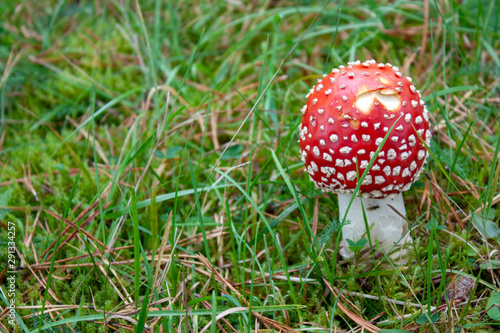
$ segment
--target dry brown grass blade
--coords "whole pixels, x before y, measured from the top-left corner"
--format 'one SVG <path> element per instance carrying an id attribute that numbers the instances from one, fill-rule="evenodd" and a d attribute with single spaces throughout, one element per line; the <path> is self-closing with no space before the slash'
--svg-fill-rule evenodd
<path id="1" fill-rule="evenodd" d="M 107 156 L 98 139 L 90 134 L 85 130 L 82 128 L 78 131 L 82 134 L 85 139 L 89 139 L 90 136 L 91 140 L 91 144 L 95 144 L 95 147 L 96 151 L 106 165 L 109 165 L 109 160 L 108 162 Z M 80 125 L 74 120 L 71 117 L 67 116 L 66 119 L 69 122 L 77 129 L 78 129 Z"/>
<path id="2" fill-rule="evenodd" d="M 102 213 L 98 210 L 87 219 L 81 224 L 80 223 L 80 228 L 85 228 L 88 224 L 96 219 L 96 218 Z M 57 251 L 60 251 L 65 244 L 71 240 L 78 234 L 78 230 L 74 230 L 62 243 L 61 242 L 57 248 Z M 111 205 L 111 202 L 106 202 L 102 207 L 103 211 Z M 49 259 L 51 256 L 53 255 L 49 255 Z"/>
<path id="3" fill-rule="evenodd" d="M 57 252 L 61 250 L 63 246 L 71 240 L 78 234 L 78 230 L 74 230 L 65 240 L 60 243 L 56 251 Z M 89 218 L 80 225 L 80 228 L 83 228 L 88 224 L 94 220 L 100 215 L 100 211 L 99 210 L 93 213 Z M 103 205 L 103 210 L 107 208 L 111 205 L 111 201 Z M 71 227 L 66 227 L 61 234 L 61 236 L 71 229 Z M 53 254 L 50 254 L 47 258 L 45 262 L 48 262 L 51 258 Z M 50 248 L 51 246 L 55 245 L 55 241 L 51 244 Z M 45 253 L 50 249 L 46 249 L 43 256 L 45 255 Z M 85 215 L 87 214 L 82 215 L 80 219 Z"/>
<path id="4" fill-rule="evenodd" d="M 218 321 L 222 319 L 225 320 L 225 318 L 224 317 L 233 313 L 243 311 L 248 311 L 248 308 L 242 307 L 236 307 L 224 311 L 220 313 L 208 323 L 205 325 L 199 333 L 202 333 L 206 331 L 211 325 L 213 320 L 215 320 L 220 329 L 225 333 L 227 333 L 223 328 L 221 324 Z"/>
<path id="5" fill-rule="evenodd" d="M 180 246 L 185 246 L 195 244 L 200 242 L 203 238 L 202 234 L 198 232 L 198 234 L 185 238 L 179 241 L 178 244 Z M 207 241 L 209 239 L 210 239 L 219 237 L 219 235 L 223 235 L 225 236 L 230 234 L 229 231 L 225 231 L 224 232 L 222 228 L 216 228 L 206 232 Z M 171 251 L 171 245 L 166 246 L 166 251 Z"/>
<path id="6" fill-rule="evenodd" d="M 53 322 L 54 321 L 61 319 L 64 320 L 65 318 L 57 309 L 56 311 L 50 312 L 48 312 L 48 314 L 51 318 Z M 76 331 L 68 324 L 70 323 L 65 323 L 66 328 L 75 333 Z M 59 326 L 58 326 L 61 331 L 64 331 L 61 326 L 60 324 Z M 46 301 L 47 304 L 51 305 L 50 301 Z M 55 316 L 54 314 L 53 312 L 55 312 Z"/>
<path id="7" fill-rule="evenodd" d="M 56 170 L 51 173 L 45 172 L 46 173 L 31 176 L 31 178 L 46 178 L 50 176 L 51 175 L 57 175 L 62 173 L 66 173 L 72 176 L 77 175 L 80 169 L 78 168 L 70 168 L 72 169 L 68 169 L 65 171 Z M 23 176 L 22 178 L 18 178 L 10 181 L 5 181 L 0 183 L 0 186 L 6 186 L 11 185 L 15 183 L 23 183 L 25 180 Z"/>
<path id="8" fill-rule="evenodd" d="M 74 229 L 74 231 L 64 241 L 59 244 L 57 251 L 61 250 L 62 247 L 75 236 L 78 232 L 78 228 L 76 228 L 76 224 L 72 225 L 69 225 L 61 232 L 60 237 L 66 234 L 69 230 Z M 92 210 L 96 208 L 99 204 L 99 200 L 96 200 L 93 204 L 84 210 L 76 217 L 75 221 L 78 222 Z M 99 216 L 100 212 L 98 209 L 95 213 L 90 216 L 87 220 L 82 223 L 79 227 L 84 234 L 86 231 L 82 229 L 89 223 Z M 42 255 L 43 258 L 51 248 L 56 244 L 57 240 L 54 240 L 45 250 Z M 103 204 L 103 209 L 106 209 L 112 203 L 110 202 Z M 62 218 L 54 216 L 56 214 L 45 210 L 49 214 L 61 220 Z M 51 253 L 47 258 L 45 262 L 47 262 L 51 259 L 52 255 Z"/>
<path id="9" fill-rule="evenodd" d="M 85 235 L 90 239 L 94 241 L 100 245 L 102 247 L 114 253 L 114 251 L 106 246 L 106 245 L 96 238 L 91 234 L 83 229 L 80 229 L 81 233 Z M 60 221 L 63 221 L 62 217 L 46 209 L 44 209 L 44 211 L 53 217 Z M 66 219 L 63 222 L 72 228 L 78 231 L 79 230 L 77 225 L 70 221 Z M 124 259 L 117 255 L 119 254 L 114 254 L 116 255 L 123 260 Z"/>
<path id="10" fill-rule="evenodd" d="M 60 311 L 75 310 L 81 307 L 83 309 L 92 309 L 94 308 L 90 306 L 70 305 L 50 304 L 46 304 L 44 308 L 44 313 L 52 312 L 56 311 Z M 41 304 L 37 306 L 20 306 L 16 308 L 18 309 L 31 310 L 42 309 L 42 308 Z M 23 320 L 25 318 L 30 318 L 42 315 L 40 310 L 39 312 L 35 312 L 25 316 L 23 316 Z"/>
<path id="11" fill-rule="evenodd" d="M 411 37 L 423 34 L 425 30 L 425 26 L 411 26 L 407 27 L 388 29 L 384 29 L 383 32 L 384 33 L 390 36 L 398 36 L 396 37 L 406 36 Z"/>
<path id="12" fill-rule="evenodd" d="M 156 264 L 154 276 L 153 280 L 155 284 L 157 289 L 159 289 L 161 284 L 162 279 L 158 279 L 161 263 L 167 244 L 168 238 L 170 233 L 172 217 L 172 211 L 171 211 L 168 217 L 162 238 L 161 244 L 159 249 L 158 252 L 157 258 L 155 258 L 156 262 Z"/>
<path id="13" fill-rule="evenodd" d="M 462 230 L 466 229 L 465 225 L 463 224 L 462 220 L 458 215 L 458 214 L 454 208 L 451 204 L 447 197 L 448 196 L 442 195 L 444 196 L 441 196 L 446 203 L 451 212 L 453 217 L 454 217 L 458 224 L 461 229 Z"/>
<path id="14" fill-rule="evenodd" d="M 271 327 L 275 329 L 279 332 L 288 332 L 297 333 L 300 332 L 284 324 L 274 320 L 266 317 L 258 313 L 254 312 L 252 312 L 252 316 L 254 317 L 267 327 Z"/>
<path id="15" fill-rule="evenodd" d="M 42 208 L 42 206 L 31 206 L 33 207 L 27 206 L 0 206 L 0 209 L 5 209 L 13 211 L 19 211 L 26 212 L 38 210 Z"/>
<path id="16" fill-rule="evenodd" d="M 219 273 L 217 269 L 215 269 L 208 259 L 201 254 L 197 254 L 197 258 L 201 263 L 208 271 L 209 272 L 213 274 L 215 279 L 220 282 L 228 288 L 246 305 L 247 303 L 246 299 L 245 299 L 239 291 L 234 287 L 232 283 L 227 280 Z"/>
<path id="17" fill-rule="evenodd" d="M 5 138 L 6 134 L 6 131 L 3 131 L 0 137 L 0 151 L 3 151 L 4 147 Z M 3 167 L 3 162 L 2 165 Z"/>
<path id="18" fill-rule="evenodd" d="M 26 169 L 23 163 L 23 166 L 22 164 L 23 172 L 24 183 L 27 189 L 32 193 L 34 197 L 37 202 L 39 201 L 39 198 L 37 193 L 35 189 L 31 180 L 31 168 L 29 162 L 28 165 L 28 172 L 26 172 Z"/>
<path id="19" fill-rule="evenodd" d="M 342 303 L 339 298 L 339 292 L 335 290 L 337 288 L 333 288 L 328 280 L 323 277 L 323 280 L 330 291 L 335 296 L 337 300 L 336 303 L 343 313 L 348 316 L 348 317 L 359 325 L 360 325 L 362 330 L 365 329 L 370 332 L 375 333 L 381 329 L 374 325 L 354 313 L 345 307 Z"/>
<path id="20" fill-rule="evenodd" d="M 54 268 L 61 269 L 68 269 L 82 267 L 105 266 L 116 266 L 132 264 L 135 262 L 135 259 L 130 259 L 128 260 L 123 260 L 108 262 L 107 264 L 99 262 L 93 262 L 69 264 L 55 265 L 54 264 Z M 43 269 L 48 269 L 50 266 L 50 262 L 46 263 L 32 265 L 32 268 L 36 270 Z M 200 265 L 200 263 L 191 261 L 184 260 L 180 260 L 180 263 L 188 267 L 194 264 Z M 164 263 L 170 260 L 170 255 L 164 255 L 164 257 L 160 259 L 162 263 Z M 64 259 L 64 261 L 77 261 L 80 256 L 72 257 L 73 258 Z M 199 272 L 207 276 L 211 276 L 208 272 L 195 268 Z M 92 254 L 93 257 L 99 256 L 103 253 L 101 251 L 97 251 Z M 150 260 L 152 259 L 151 255 L 146 257 Z M 237 282 L 235 285 L 239 285 Z M 105 251 L 106 253 L 109 251 Z M 24 266 L 21 268 L 25 268 Z M 88 257 L 88 255 L 85 256 Z"/>
<path id="21" fill-rule="evenodd" d="M 20 253 L 16 247 L 16 252 L 19 257 L 21 261 L 21 267 L 23 268 L 27 268 L 36 279 L 40 285 L 42 289 L 46 289 L 47 287 L 46 281 L 44 280 L 42 275 L 40 273 L 40 278 L 37 274 L 25 260 L 24 257 L 21 252 Z M 53 289 L 48 288 L 48 292 L 50 296 L 51 296 L 60 304 L 62 303 L 57 297 L 55 293 L 51 290 Z"/>
<path id="22" fill-rule="evenodd" d="M 235 288 L 233 283 L 223 277 L 214 266 L 210 263 L 208 259 L 201 254 L 197 254 L 197 258 L 209 272 L 213 274 L 214 278 L 221 283 L 231 290 L 245 305 L 249 305 L 247 301 L 237 289 Z M 272 327 L 280 331 L 291 332 L 298 332 L 292 328 L 273 320 L 266 317 L 255 312 L 252 312 L 252 316 L 259 320 L 262 324 L 268 327 Z"/>
<path id="23" fill-rule="evenodd" d="M 232 331 L 237 333 L 238 332 L 224 317 L 217 319 L 217 324 L 219 328 L 222 332 L 227 333 L 223 327 L 218 321 L 220 319 L 229 327 L 233 330 Z M 207 309 L 212 309 L 212 307 L 210 303 L 206 301 L 201 301 L 202 305 Z M 200 298 L 200 296 L 196 294 L 195 295 L 196 298 Z"/>
<path id="24" fill-rule="evenodd" d="M 8 330 L 6 326 L 0 321 L 0 328 L 2 331 L 3 332 L 8 332 Z M 0 318 L 3 318 L 4 315 L 3 315 L 3 311 L 1 315 Z M 7 312 L 8 311 L 4 311 L 6 314 Z"/>
<path id="25" fill-rule="evenodd" d="M 133 325 L 133 327 L 137 326 L 137 320 L 127 316 L 123 316 L 118 314 L 112 314 L 107 317 L 103 324 L 103 331 L 106 332 L 107 330 L 108 325 L 111 320 L 115 318 L 125 320 L 131 322 Z M 147 325 L 145 325 L 144 331 L 149 333 L 149 329 L 147 329 Z"/>
<path id="26" fill-rule="evenodd" d="M 144 110 L 149 110 L 151 103 L 152 98 L 154 94 L 155 93 L 162 90 L 168 92 L 174 96 L 184 105 L 189 105 L 182 97 L 179 93 L 178 91 L 171 87 L 169 86 L 162 85 L 151 88 L 147 96 L 147 98 L 144 106 Z"/>
<path id="27" fill-rule="evenodd" d="M 210 115 L 211 136 L 213 147 L 214 145 L 214 150 L 217 151 L 220 149 L 220 145 L 219 141 L 218 136 L 220 132 L 218 130 L 218 115 L 216 112 L 212 112 Z"/>
<path id="28" fill-rule="evenodd" d="M 104 263 L 104 265 L 100 265 L 98 266 L 101 271 L 105 277 L 107 277 L 110 284 L 112 285 L 116 292 L 122 300 L 123 302 L 127 302 L 128 300 L 128 304 L 132 304 L 134 302 L 130 294 L 121 281 L 121 277 L 116 271 L 110 264 L 108 260 L 104 257 L 102 257 L 102 259 Z M 117 286 L 113 283 L 112 278 L 108 275 L 107 270 L 111 271 L 111 272 L 115 277 L 122 290 L 124 291 L 125 295 L 122 294 Z"/>
<path id="29" fill-rule="evenodd" d="M 178 241 L 177 245 L 182 246 L 186 246 L 198 243 L 200 243 L 203 238 L 202 233 L 197 234 Z M 221 228 L 216 228 L 206 232 L 207 239 L 215 238 L 229 235 L 229 231 L 225 231 Z M 80 263 L 75 264 L 57 265 L 53 267 L 60 268 L 87 267 L 95 265 L 91 262 L 87 263 Z M 113 248 L 106 247 L 105 253 L 112 253 L 116 255 L 121 250 L 133 248 L 133 245 Z M 134 259 L 126 260 L 118 256 L 120 260 L 109 262 L 109 265 L 117 265 L 130 264 L 134 262 Z M 83 259 L 89 257 L 89 254 L 58 260 L 54 263 L 59 263 Z M 156 255 L 155 257 L 155 261 L 160 261 L 161 263 L 170 260 L 170 254 L 163 254 L 162 256 Z M 178 256 L 191 259 L 195 259 L 198 257 L 195 256 L 179 253 Z M 49 267 L 51 263 L 44 263 L 36 266 L 36 269 L 40 269 Z M 181 259 L 181 263 L 189 267 L 193 264 L 202 264 L 195 262 L 186 262 Z M 171 245 L 166 245 L 162 253 L 173 251 Z M 197 271 L 207 276 L 211 274 L 200 269 L 196 268 Z M 100 250 L 92 253 L 92 256 L 97 256 L 102 253 Z M 147 260 L 151 260 L 152 256 L 147 256 Z M 99 262 L 94 263 L 99 266 L 103 264 Z M 162 275 L 165 275 L 165 269 Z"/>
<path id="30" fill-rule="evenodd" d="M 315 203 L 312 226 L 313 236 L 317 236 L 318 227 L 319 213 L 319 200 L 320 199 L 316 198 Z"/>
<path id="31" fill-rule="evenodd" d="M 26 234 L 27 235 L 25 240 L 24 243 L 26 247 L 29 247 L 32 241 L 34 234 L 36 230 L 37 225 L 39 221 L 40 216 L 42 211 L 42 209 L 38 210 L 38 211 L 33 224 L 32 230 L 31 232 Z"/>
<path id="32" fill-rule="evenodd" d="M 24 48 L 23 48 L 19 51 L 15 57 L 14 56 L 15 51 L 15 47 L 13 47 L 9 55 L 4 71 L 0 80 L 0 89 L 2 88 L 3 84 L 7 79 L 12 69 L 16 64 L 21 57 L 21 56 L 23 52 Z"/>

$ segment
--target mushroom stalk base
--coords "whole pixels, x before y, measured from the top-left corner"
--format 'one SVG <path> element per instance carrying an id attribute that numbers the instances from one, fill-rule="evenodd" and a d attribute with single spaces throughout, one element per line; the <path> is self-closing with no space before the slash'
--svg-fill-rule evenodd
<path id="1" fill-rule="evenodd" d="M 362 200 L 368 224 L 370 228 L 370 236 L 374 247 L 376 246 L 376 242 L 380 242 L 380 250 L 387 254 L 394 249 L 395 243 L 397 247 L 403 245 L 411 240 L 410 234 L 406 233 L 408 229 L 407 221 L 395 212 L 389 205 L 395 208 L 404 217 L 406 214 L 402 193 L 391 199 L 386 198 L 382 199 L 370 199 L 355 197 L 347 215 L 346 220 L 347 221 L 342 230 L 343 238 L 341 242 L 339 251 L 342 256 L 348 258 L 354 257 L 354 253 L 350 249 L 346 239 L 350 239 L 356 242 L 363 238 L 368 239 L 363 216 L 363 209 L 361 205 Z M 352 195 L 342 194 L 338 194 L 339 210 L 339 215 L 341 222 L 344 217 Z M 404 255 L 405 251 L 397 251 L 398 255 Z M 369 248 L 369 241 L 366 246 Z"/>

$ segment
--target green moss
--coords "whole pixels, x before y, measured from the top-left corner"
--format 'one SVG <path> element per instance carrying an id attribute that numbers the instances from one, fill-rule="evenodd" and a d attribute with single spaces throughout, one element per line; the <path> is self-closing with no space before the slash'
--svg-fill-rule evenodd
<path id="1" fill-rule="evenodd" d="M 62 216 L 68 207 L 71 221 L 94 202 L 111 181 L 114 190 L 102 203 L 111 202 L 102 217 L 96 208 L 78 223 L 97 213 L 98 217 L 83 227 L 92 236 L 117 250 L 104 254 L 113 269 L 90 266 L 72 267 L 72 278 L 60 280 L 69 273 L 58 265 L 93 263 L 90 258 L 68 260 L 101 249 L 96 240 L 80 234 L 53 254 L 57 263 L 49 286 L 61 303 L 92 306 L 94 301 L 98 310 L 113 311 L 124 304 L 112 283 L 123 293 L 134 295 L 134 275 L 140 275 L 139 296 L 143 296 L 154 269 L 141 262 L 137 273 L 133 264 L 135 242 L 129 204 L 133 186 L 137 187 L 139 235 L 144 253 L 150 256 L 152 216 L 161 216 L 159 241 L 167 228 L 167 247 L 160 268 L 158 298 L 179 297 L 189 303 L 197 292 L 202 297 L 229 294 L 244 306 L 251 298 L 254 305 L 269 304 L 273 296 L 278 304 L 303 304 L 306 309 L 288 311 L 290 327 L 306 321 L 330 328 L 330 323 L 346 330 L 351 323 L 338 307 L 332 314 L 332 298 L 323 299 L 325 277 L 336 288 L 425 304 L 430 299 L 433 306 L 444 292 L 437 281 L 440 275 L 448 283 L 451 269 L 478 276 L 482 259 L 458 238 L 438 230 L 429 255 L 429 219 L 446 228 L 451 219 L 455 234 L 471 243 L 484 257 L 499 247 L 493 238 L 487 245 L 474 228 L 463 232 L 450 213 L 450 205 L 461 215 L 492 204 L 485 199 L 499 192 L 494 155 L 499 138 L 495 100 L 500 88 L 492 84 L 500 74 L 496 52 L 499 48 L 498 7 L 493 1 L 457 4 L 430 5 L 430 28 L 425 53 L 421 51 L 424 2 L 407 3 L 384 1 L 375 7 L 369 2 L 329 3 L 313 23 L 313 18 L 322 9 L 312 1 L 281 2 L 257 1 L 253 7 L 236 2 L 140 1 L 141 16 L 134 1 L 26 1 L 4 4 L 0 18 L 0 67 L 3 74 L 0 92 L 0 183 L 14 181 L 0 187 L 0 222 L 15 222 L 17 249 L 31 266 L 46 259 L 43 254 L 54 241 L 66 240 L 68 233 L 58 239 L 58 231 L 67 226 L 47 212 Z M 415 235 L 410 254 L 410 265 L 393 267 L 386 261 L 371 258 L 348 262 L 332 256 L 338 218 L 335 195 L 324 196 L 310 183 L 299 162 L 296 130 L 305 93 L 323 71 L 350 60 L 371 58 L 402 65 L 422 92 L 436 126 L 431 148 L 434 155 L 426 167 L 429 178 L 423 176 L 405 195 L 408 219 Z M 25 305 L 41 305 L 44 290 L 28 268 L 20 271 L 18 302 Z M 482 313 L 486 304 L 479 303 L 463 308 L 463 320 L 454 323 L 475 332 L 487 331 L 490 323 Z M 252 269 L 281 274 L 285 264 L 293 277 L 307 277 L 317 282 L 308 284 L 266 279 L 267 286 L 255 283 L 250 296 Z M 381 302 L 348 295 L 366 321 L 385 310 L 387 318 L 397 316 L 392 308 Z M 195 320 L 199 330 L 210 320 L 210 316 L 161 318 L 164 331 Z M 303 212 L 296 208 L 277 218 L 296 203 L 269 150 L 273 150 L 302 201 Z M 210 269 L 200 263 L 198 253 L 211 258 L 211 263 L 243 296 L 232 291 L 227 284 L 203 273 Z M 78 321 L 74 329 L 83 332 L 102 332 L 102 323 Z M 239 331 L 255 329 L 253 317 L 245 327 L 239 314 L 225 318 Z M 52 320 L 45 315 L 22 320 L 31 330 Z M 226 234 L 207 239 L 205 248 L 200 220 L 207 222 L 204 231 L 209 235 L 224 224 Z M 193 187 L 193 178 L 198 185 L 199 209 L 193 194 L 180 192 L 178 198 L 164 198 Z M 256 242 L 248 242 L 264 229 L 263 214 L 274 229 Z M 316 203 L 319 209 L 314 244 L 310 244 L 309 226 L 313 225 Z M 276 79 L 259 100 L 259 96 L 292 48 L 292 54 L 283 64 Z M 153 156 L 157 131 L 166 113 L 166 119 L 158 149 Z M 492 287 L 479 283 L 474 297 L 490 294 Z M 145 106 L 148 94 L 156 84 L 164 89 Z M 11 51 L 15 57 L 23 49 L 22 54 L 6 76 Z M 104 107 L 94 120 L 73 134 L 75 128 Z M 146 202 L 154 192 L 159 198 L 154 210 Z M 185 310 L 185 303 L 172 300 L 173 310 Z M 202 188 L 214 184 L 226 186 L 205 193 Z M 99 311 L 83 308 L 79 315 L 96 315 Z M 36 274 L 47 280 L 48 269 L 36 269 Z M 492 284 L 491 274 L 482 271 L 480 278 Z M 286 317 L 278 310 L 273 319 L 285 323 Z M 77 310 L 64 311 L 65 318 L 77 317 Z M 0 229 L 0 245 L 5 244 L 6 229 Z M 322 252 L 317 263 L 310 256 L 311 251 Z M 93 133 L 102 151 L 93 148 Z M 0 247 L 0 258 L 7 255 L 6 247 Z M 33 315 L 33 310 L 21 310 L 23 316 Z M 448 331 L 447 323 L 440 323 L 439 330 Z M 30 182 L 15 182 L 27 175 Z M 312 29 L 297 43 L 310 24 Z M 30 245 L 23 243 L 33 233 Z M 39 207 L 43 208 L 34 227 Z M 500 209 L 492 219 L 497 223 Z M 98 163 L 99 181 L 94 172 Z M 171 301 L 160 304 L 165 310 Z M 87 133 L 91 137 L 85 150 Z M 124 215 L 115 216 L 124 207 Z"/>

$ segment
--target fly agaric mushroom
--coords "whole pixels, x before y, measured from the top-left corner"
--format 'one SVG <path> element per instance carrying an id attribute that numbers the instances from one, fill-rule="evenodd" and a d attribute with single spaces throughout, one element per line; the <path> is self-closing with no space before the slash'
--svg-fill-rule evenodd
<path id="1" fill-rule="evenodd" d="M 429 146 L 431 137 L 428 112 L 419 92 L 412 83 L 412 78 L 403 76 L 397 67 L 370 60 L 365 62 L 356 61 L 334 69 L 313 87 L 307 97 L 307 103 L 302 109 L 303 116 L 300 128 L 300 152 L 311 181 L 324 192 L 338 192 L 340 218 L 344 217 L 354 191 L 361 177 L 379 147 L 383 144 L 362 182 L 356 195 L 361 196 L 372 239 L 379 242 L 383 251 L 388 253 L 396 243 L 403 244 L 411 240 L 407 232 L 407 222 L 403 217 L 406 213 L 401 192 L 409 189 L 412 183 L 418 179 L 428 154 L 422 139 Z M 347 248 L 346 239 L 357 241 L 367 235 L 360 198 L 356 197 L 347 213 L 346 220 L 351 222 L 343 227 L 343 237 L 340 252 L 344 257 L 352 257 L 353 253 Z"/>

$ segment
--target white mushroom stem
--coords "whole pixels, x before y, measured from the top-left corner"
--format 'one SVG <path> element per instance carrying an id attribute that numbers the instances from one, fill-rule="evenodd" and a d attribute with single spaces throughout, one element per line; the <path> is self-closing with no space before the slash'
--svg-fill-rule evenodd
<path id="1" fill-rule="evenodd" d="M 379 199 L 368 199 L 357 197 L 356 196 L 347 214 L 346 221 L 350 221 L 345 224 L 342 230 L 343 238 L 340 245 L 340 254 L 344 257 L 350 258 L 354 257 L 354 253 L 350 249 L 346 239 L 350 239 L 356 242 L 363 238 L 368 239 L 361 203 L 362 200 L 365 213 L 370 231 L 371 242 L 375 248 L 377 240 L 380 244 L 380 248 L 384 253 L 388 253 L 393 249 L 395 244 L 397 244 L 396 248 L 403 245 L 408 242 L 411 242 L 411 235 L 407 233 L 408 227 L 407 221 L 400 216 L 406 216 L 406 212 L 402 194 L 400 193 L 391 199 L 387 198 Z M 339 210 L 339 217 L 342 221 L 345 215 L 351 199 L 352 195 L 346 194 L 338 194 Z M 393 210 L 397 210 L 400 214 L 398 214 Z M 366 246 L 369 247 L 369 241 Z M 394 209 L 391 209 L 390 204 Z"/>

